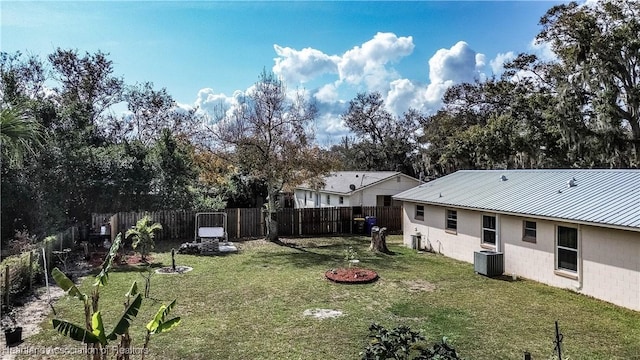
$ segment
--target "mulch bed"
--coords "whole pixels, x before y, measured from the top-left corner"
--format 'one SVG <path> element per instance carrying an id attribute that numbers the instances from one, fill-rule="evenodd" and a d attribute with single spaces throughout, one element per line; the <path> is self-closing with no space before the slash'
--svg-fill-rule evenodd
<path id="1" fill-rule="evenodd" d="M 378 280 L 378 275 L 375 271 L 367 269 L 359 268 L 339 268 L 335 269 L 332 269 L 325 272 L 325 277 L 330 280 L 337 283 L 350 284 L 364 284 L 374 282 Z"/>
<path id="2" fill-rule="evenodd" d="M 137 253 L 129 252 L 123 258 L 122 254 L 118 253 L 114 261 L 113 265 L 144 265 L 153 261 L 153 256 L 149 255 L 145 257 L 146 262 L 143 262 L 140 255 Z M 107 252 L 93 252 L 90 256 L 88 263 L 93 267 L 97 267 L 101 266 L 106 256 Z"/>

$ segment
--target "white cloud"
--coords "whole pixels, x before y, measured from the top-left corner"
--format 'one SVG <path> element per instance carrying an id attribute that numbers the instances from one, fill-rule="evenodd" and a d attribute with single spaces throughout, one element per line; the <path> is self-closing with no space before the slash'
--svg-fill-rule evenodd
<path id="1" fill-rule="evenodd" d="M 477 53 L 476 52 L 475 59 L 476 63 L 476 67 L 480 72 L 486 65 L 486 58 L 485 54 Z"/>
<path id="2" fill-rule="evenodd" d="M 287 81 L 294 82 L 305 82 L 317 76 L 327 73 L 338 73 L 337 64 L 339 60 L 338 56 L 330 56 L 316 49 L 308 48 L 299 51 L 288 47 L 282 47 L 276 44 L 274 49 L 278 57 L 274 59 L 275 63 L 273 67 L 273 72 Z"/>
<path id="3" fill-rule="evenodd" d="M 515 54 L 511 51 L 510 51 L 506 53 L 498 53 L 498 54 L 495 59 L 490 60 L 490 64 L 492 71 L 494 75 L 500 75 L 504 70 L 504 64 L 509 61 L 510 61 L 516 58 Z"/>
<path id="4" fill-rule="evenodd" d="M 429 60 L 429 77 L 430 83 L 424 91 L 420 91 L 417 95 L 423 102 L 422 110 L 431 113 L 440 108 L 442 97 L 447 89 L 452 85 L 466 82 L 472 82 L 476 79 L 481 79 L 485 76 L 479 70 L 485 66 L 485 54 L 476 53 L 465 41 L 460 41 L 449 49 L 439 49 Z"/>
<path id="5" fill-rule="evenodd" d="M 325 84 L 324 86 L 320 87 L 314 96 L 318 101 L 326 103 L 330 103 L 335 102 L 339 100 L 339 95 L 335 84 Z"/>
<path id="6" fill-rule="evenodd" d="M 548 62 L 557 60 L 557 55 L 553 51 L 550 43 L 546 42 L 538 42 L 535 38 L 529 43 L 529 48 L 533 54 L 535 54 L 540 59 L 544 61 L 548 61 Z"/>
<path id="7" fill-rule="evenodd" d="M 386 98 L 386 106 L 393 114 L 401 114 L 410 108 L 418 108 L 422 107 L 420 100 L 420 89 L 408 79 L 398 79 L 390 83 L 390 88 Z"/>
<path id="8" fill-rule="evenodd" d="M 476 68 L 476 52 L 469 47 L 465 41 L 460 41 L 449 49 L 439 49 L 429 61 L 430 70 L 429 77 L 432 83 L 443 83 L 447 81 L 452 81 L 456 83 L 467 82 L 471 82 L 480 75 Z"/>
<path id="9" fill-rule="evenodd" d="M 399 37 L 392 33 L 383 33 L 379 32 L 373 38 L 360 46 L 356 46 L 343 54 L 338 65 L 340 80 L 348 83 L 357 85 L 364 81 L 369 88 L 378 89 L 383 86 L 387 88 L 389 79 L 396 72 L 385 68 L 386 64 L 397 61 L 401 58 L 412 53 L 414 48 L 413 39 L 411 36 L 405 37 Z"/>
<path id="10" fill-rule="evenodd" d="M 412 36 L 400 37 L 392 33 L 377 33 L 373 38 L 346 51 L 341 55 L 328 55 L 320 50 L 309 48 L 300 50 L 274 45 L 276 56 L 272 70 L 290 85 L 296 85 L 307 82 L 314 84 L 313 90 L 307 90 L 306 97 L 315 99 L 319 114 L 316 124 L 318 138 L 321 142 L 336 141 L 350 132 L 341 119 L 349 101 L 357 91 L 379 92 L 383 94 L 386 106 L 395 115 L 400 116 L 410 108 L 416 109 L 428 114 L 433 114 L 441 107 L 443 94 L 452 85 L 484 78 L 483 70 L 487 64 L 486 56 L 475 51 L 465 42 L 461 41 L 448 48 L 439 49 L 428 61 L 429 69 L 425 65 L 424 74 L 428 73 L 428 79 L 426 83 L 403 77 L 391 66 L 410 54 L 415 50 Z M 218 104 L 231 109 L 239 104 L 239 97 L 252 91 L 252 86 L 231 96 L 215 92 L 209 88 L 201 89 L 194 105 L 211 115 Z M 490 61 L 491 68 L 500 66 L 513 53 L 505 53 Z"/>

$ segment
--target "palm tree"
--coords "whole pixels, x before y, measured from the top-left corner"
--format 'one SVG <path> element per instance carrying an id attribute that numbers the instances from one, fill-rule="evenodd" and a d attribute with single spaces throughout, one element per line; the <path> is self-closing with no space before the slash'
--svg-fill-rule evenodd
<path id="1" fill-rule="evenodd" d="M 26 155 L 34 155 L 36 149 L 42 146 L 43 133 L 41 125 L 36 121 L 27 115 L 25 111 L 19 108 L 2 108 L 0 111 L 0 148 L 3 156 L 13 165 L 20 166 Z"/>
<path id="2" fill-rule="evenodd" d="M 140 253 L 142 262 L 147 260 L 145 258 L 154 247 L 154 243 L 155 231 L 162 230 L 162 225 L 158 223 L 152 223 L 150 216 L 146 216 L 139 220 L 138 220 L 135 226 L 127 231 L 125 235 L 126 238 L 132 237 L 133 240 L 132 247 Z"/>

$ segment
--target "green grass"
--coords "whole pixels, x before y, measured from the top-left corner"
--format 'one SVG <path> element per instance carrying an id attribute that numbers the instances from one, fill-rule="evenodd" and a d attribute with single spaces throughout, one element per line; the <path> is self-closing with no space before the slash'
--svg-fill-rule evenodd
<path id="1" fill-rule="evenodd" d="M 242 253 L 221 257 L 177 255 L 177 264 L 191 266 L 195 270 L 181 275 L 152 275 L 150 299 L 146 299 L 133 327 L 134 348 L 142 345 L 144 327 L 160 305 L 178 299 L 172 315 L 181 316 L 184 321 L 170 333 L 157 335 L 151 339 L 149 359 L 355 359 L 367 343 L 368 327 L 373 321 L 390 328 L 403 324 L 422 330 L 431 344 L 446 335 L 465 359 L 521 359 L 525 350 L 531 352 L 534 359 L 551 359 L 553 355 L 554 321 L 558 320 L 564 337 L 563 354 L 571 359 L 640 359 L 640 313 L 624 309 L 568 291 L 525 280 L 493 279 L 474 274 L 472 265 L 433 254 L 420 254 L 400 246 L 401 238 L 395 235 L 388 240 L 395 255 L 376 255 L 368 252 L 368 238 L 358 237 L 287 240 L 297 246 L 284 246 L 258 241 L 241 242 Z M 134 279 L 143 287 L 144 281 L 135 268 L 111 272 L 109 285 L 102 289 L 100 304 L 109 331 L 122 310 L 123 296 Z M 349 244 L 356 249 L 362 266 L 376 270 L 380 276 L 379 282 L 365 285 L 338 285 L 324 279 L 325 270 L 345 265 L 343 252 Z M 51 329 L 50 322 L 41 324 L 46 329 L 27 340 L 26 346 L 78 346 Z M 59 317 L 81 324 L 83 319 L 79 300 L 66 296 L 54 304 Z M 311 308 L 329 308 L 343 311 L 346 315 L 340 318 L 320 320 L 302 317 L 303 310 Z M 170 266 L 170 251 L 153 254 L 158 265 Z M 414 284 L 432 284 L 436 289 L 416 290 Z M 83 288 L 88 289 L 92 278 L 83 282 Z"/>

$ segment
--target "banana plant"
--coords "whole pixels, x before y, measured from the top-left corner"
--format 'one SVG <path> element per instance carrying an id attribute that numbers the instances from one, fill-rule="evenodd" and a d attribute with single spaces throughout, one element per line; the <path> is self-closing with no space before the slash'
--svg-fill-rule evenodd
<path id="1" fill-rule="evenodd" d="M 120 338 L 120 344 L 118 345 L 116 359 L 119 360 L 129 360 L 129 355 L 131 352 L 130 350 L 132 341 L 128 329 L 124 333 Z M 126 301 L 124 305 L 126 309 L 130 305 L 132 296 L 140 295 L 138 289 L 137 283 L 135 280 L 129 290 L 125 295 Z"/>
<path id="2" fill-rule="evenodd" d="M 85 327 L 64 320 L 52 319 L 52 325 L 58 332 L 75 340 L 87 344 L 87 348 L 98 350 L 106 348 L 108 341 L 112 341 L 127 333 L 132 321 L 137 315 L 142 303 L 142 297 L 137 291 L 137 284 L 132 285 L 132 290 L 128 294 L 136 293 L 134 300 L 126 306 L 125 310 L 112 331 L 107 334 L 99 307 L 99 289 L 107 284 L 108 275 L 121 243 L 121 234 L 118 234 L 109 251 L 94 282 L 91 297 L 81 292 L 75 284 L 61 271 L 57 268 L 52 269 L 52 276 L 58 285 L 68 294 L 77 298 L 83 302 L 85 317 Z M 107 355 L 106 351 L 87 351 L 87 356 L 94 353 L 94 359 L 99 359 L 101 353 L 104 360 Z"/>
<path id="3" fill-rule="evenodd" d="M 145 341 L 141 355 L 141 360 L 144 360 L 144 356 L 147 351 L 150 338 L 152 334 L 158 334 L 167 332 L 171 330 L 177 326 L 181 321 L 181 317 L 175 317 L 171 319 L 167 320 L 165 319 L 169 314 L 176 303 L 175 298 L 168 306 L 162 305 L 157 312 L 153 319 L 146 325 L 147 333 L 145 339 Z"/>

